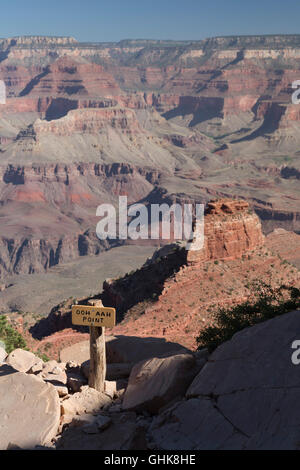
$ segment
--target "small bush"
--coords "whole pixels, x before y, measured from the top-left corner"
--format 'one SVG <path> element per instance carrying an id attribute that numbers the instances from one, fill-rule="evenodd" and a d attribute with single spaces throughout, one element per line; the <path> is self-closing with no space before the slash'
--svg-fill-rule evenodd
<path id="1" fill-rule="evenodd" d="M 38 349 L 35 353 L 36 357 L 37 356 L 45 362 L 48 362 L 50 360 L 48 356 L 46 356 L 48 355 L 42 352 Z"/>
<path id="2" fill-rule="evenodd" d="M 232 307 L 228 309 L 220 308 L 213 316 L 214 326 L 209 326 L 202 330 L 196 339 L 199 349 L 206 347 L 211 352 L 224 342 L 230 340 L 235 333 L 245 328 L 267 320 L 296 309 L 300 307 L 300 290 L 294 287 L 282 286 L 276 289 L 262 282 L 257 282 L 252 285 L 252 298 L 241 304 Z"/>
<path id="3" fill-rule="evenodd" d="M 1 317 L 0 315 L 0 340 L 4 341 L 6 351 L 8 354 L 14 350 L 14 349 L 19 348 L 26 349 L 26 343 L 22 335 L 12 328 L 12 327 L 8 322 L 6 317 L 2 315 Z"/>

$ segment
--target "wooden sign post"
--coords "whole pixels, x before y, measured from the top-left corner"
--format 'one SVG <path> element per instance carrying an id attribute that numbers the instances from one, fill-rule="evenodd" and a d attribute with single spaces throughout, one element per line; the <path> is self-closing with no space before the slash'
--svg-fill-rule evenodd
<path id="1" fill-rule="evenodd" d="M 116 322 L 116 309 L 104 307 L 101 300 L 91 300 L 88 305 L 72 305 L 72 323 L 76 325 L 84 325 L 90 327 L 90 357 L 89 380 L 89 386 L 99 391 L 104 391 L 104 382 L 106 374 L 106 361 L 105 338 L 105 327 L 113 327 Z"/>

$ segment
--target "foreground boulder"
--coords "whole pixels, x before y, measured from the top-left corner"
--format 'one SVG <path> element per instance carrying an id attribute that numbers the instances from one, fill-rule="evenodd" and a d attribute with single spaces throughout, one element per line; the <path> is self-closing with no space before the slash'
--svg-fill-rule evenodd
<path id="1" fill-rule="evenodd" d="M 103 406 L 108 405 L 111 403 L 110 397 L 104 393 L 98 391 L 88 386 L 83 386 L 80 392 L 76 393 L 62 401 L 62 408 L 63 414 L 71 416 L 78 415 L 85 413 L 90 413 L 99 412 Z"/>
<path id="2" fill-rule="evenodd" d="M 112 364 L 107 364 L 106 371 L 106 379 L 109 380 L 115 380 L 129 377 L 129 376 L 134 365 L 133 363 L 110 363 Z M 89 367 L 90 361 L 88 360 L 81 365 L 81 371 L 83 375 L 87 380 L 89 376 Z"/>
<path id="3" fill-rule="evenodd" d="M 33 367 L 37 364 L 39 364 L 43 362 L 42 360 L 37 357 L 31 352 L 18 348 L 11 352 L 8 356 L 6 360 L 7 364 L 12 367 L 16 370 L 20 372 L 27 372 Z"/>
<path id="4" fill-rule="evenodd" d="M 187 389 L 197 372 L 195 358 L 190 354 L 179 354 L 163 358 L 153 358 L 135 365 L 130 376 L 128 386 L 126 390 L 122 408 L 126 410 L 147 411 L 151 413 L 157 413 L 162 407 L 176 399 L 180 399 L 185 393 Z"/>
<path id="5" fill-rule="evenodd" d="M 160 357 L 169 354 L 173 354 L 177 352 L 187 352 L 189 351 L 178 343 L 167 342 L 164 338 L 156 338 L 148 337 L 144 338 L 132 336 L 121 336 L 110 336 L 106 337 L 106 357 L 108 363 L 130 363 L 135 364 L 138 362 L 154 357 Z M 60 355 L 60 360 L 63 362 L 74 361 L 81 365 L 83 363 L 90 359 L 89 341 L 82 341 L 61 350 Z"/>
<path id="6" fill-rule="evenodd" d="M 45 445 L 49 444 L 56 434 L 59 426 L 60 414 L 60 404 L 58 394 L 52 385 L 45 383 L 33 375 L 28 375 L 21 372 L 10 373 L 6 375 L 2 375 L 0 366 L 0 394 L 1 398 L 0 403 L 0 449 L 4 450 L 8 448 L 18 447 L 24 449 L 31 449 L 38 445 Z"/>
<path id="7" fill-rule="evenodd" d="M 151 429 L 151 435 L 156 447 L 165 449 L 299 449 L 300 437 L 300 367 L 293 364 L 291 358 L 293 352 L 292 343 L 300 338 L 300 310 L 273 319 L 237 333 L 232 339 L 219 347 L 210 357 L 207 363 L 196 377 L 187 392 L 187 400 L 179 402 L 155 419 Z"/>
<path id="8" fill-rule="evenodd" d="M 164 338 L 144 337 L 127 336 L 119 335 L 121 336 L 111 337 L 106 341 L 106 351 L 108 363 L 131 363 L 135 364 L 141 361 L 156 357 L 156 358 L 179 353 L 190 352 L 180 344 L 166 341 Z"/>
<path id="9" fill-rule="evenodd" d="M 48 382 L 53 384 L 57 384 L 66 385 L 67 381 L 67 376 L 63 365 L 58 363 L 54 360 L 52 360 L 44 364 L 43 368 L 39 375 L 45 382 Z"/>

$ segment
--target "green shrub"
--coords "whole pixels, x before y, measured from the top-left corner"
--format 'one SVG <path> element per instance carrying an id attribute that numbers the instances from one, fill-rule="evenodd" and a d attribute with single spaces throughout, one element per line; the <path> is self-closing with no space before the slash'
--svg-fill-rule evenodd
<path id="1" fill-rule="evenodd" d="M 230 340 L 235 333 L 245 328 L 267 320 L 296 309 L 300 307 L 300 290 L 294 287 L 282 286 L 276 289 L 262 282 L 257 282 L 252 285 L 252 299 L 245 302 L 227 309 L 221 308 L 213 314 L 213 320 L 214 326 L 209 326 L 202 330 L 196 339 L 199 349 L 206 347 L 211 352 L 221 344 L 226 341 Z"/>
<path id="2" fill-rule="evenodd" d="M 37 356 L 45 362 L 48 362 L 50 360 L 48 356 L 46 356 L 48 355 L 42 352 L 38 349 L 35 353 L 36 357 Z"/>
<path id="3" fill-rule="evenodd" d="M 14 349 L 19 348 L 26 349 L 26 343 L 22 335 L 12 328 L 12 327 L 8 322 L 6 317 L 2 315 L 0 317 L 0 340 L 4 341 L 6 351 L 8 354 L 14 350 Z"/>

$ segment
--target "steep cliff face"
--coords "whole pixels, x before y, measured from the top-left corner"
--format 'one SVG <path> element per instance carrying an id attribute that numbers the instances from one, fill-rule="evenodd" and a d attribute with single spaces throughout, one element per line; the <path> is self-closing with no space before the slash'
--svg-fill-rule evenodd
<path id="1" fill-rule="evenodd" d="M 211 260 L 217 260 L 236 259 L 240 258 L 248 252 L 260 247 L 264 244 L 264 237 L 262 233 L 260 220 L 256 214 L 250 212 L 249 205 L 246 201 L 232 201 L 224 199 L 208 203 L 204 223 L 204 245 L 201 250 L 197 250 L 197 231 L 199 223 L 195 227 L 195 238 L 191 244 L 191 248 L 188 252 L 187 257 L 188 264 L 202 263 Z"/>
<path id="2" fill-rule="evenodd" d="M 48 95 L 71 95 L 106 96 L 122 93 L 112 76 L 105 72 L 102 66 L 95 64 L 87 63 L 79 58 L 75 60 L 68 57 L 62 57 L 44 69 L 39 75 L 35 76 L 21 92 L 20 96 L 35 94 L 39 96 Z"/>
<path id="3" fill-rule="evenodd" d="M 33 129 L 37 136 L 44 134 L 70 136 L 75 133 L 90 134 L 97 134 L 103 129 L 109 127 L 120 130 L 123 133 L 134 135 L 134 133 L 140 133 L 142 132 L 135 115 L 133 111 L 128 109 L 109 108 L 111 109 L 85 109 L 69 111 L 68 115 L 58 120 L 48 122 L 44 120 L 39 120 L 34 123 Z"/>
<path id="4" fill-rule="evenodd" d="M 53 233 L 50 237 L 40 239 L 23 237 L 18 239 L 16 238 L 10 239 L 3 237 L 0 238 L 0 279 L 6 279 L 8 274 L 24 274 L 41 273 L 45 272 L 50 268 L 60 263 L 65 263 L 84 255 L 96 255 L 101 251 L 108 249 L 113 244 L 108 241 L 101 241 L 88 232 L 82 233 L 76 234 L 67 234 L 55 238 Z"/>
<path id="5" fill-rule="evenodd" d="M 165 112 L 178 107 L 177 114 L 192 114 L 195 106 L 202 109 L 206 106 L 213 107 L 214 100 L 220 100 L 221 104 L 216 109 L 215 117 L 226 116 L 243 112 L 251 112 L 260 98 L 290 102 L 291 83 L 299 78 L 296 63 L 300 49 L 285 46 L 289 41 L 283 37 L 277 37 L 272 44 L 280 44 L 281 48 L 273 49 L 268 38 L 245 40 L 245 46 L 237 46 L 243 43 L 242 37 L 230 42 L 238 45 L 225 49 L 228 43 L 227 39 L 204 42 L 194 49 L 192 44 L 168 46 L 168 54 L 172 63 L 154 66 L 150 64 L 143 64 L 146 55 L 149 62 L 159 60 L 160 52 L 159 45 L 152 46 L 155 52 L 151 60 L 151 50 L 145 51 L 144 57 L 135 45 L 82 45 L 73 41 L 66 42 L 66 38 L 57 39 L 37 38 L 22 38 L 11 42 L 8 56 L 2 60 L 0 67 L 0 77 L 5 80 L 9 96 L 54 96 L 91 97 L 123 95 L 130 91 L 134 93 L 138 91 L 147 93 L 149 98 L 153 93 L 152 106 L 156 102 Z M 136 63 L 129 66 L 123 66 L 121 57 L 125 54 L 135 57 Z M 18 62 L 17 58 L 20 53 L 30 54 L 31 61 Z M 98 65 L 99 58 L 105 56 L 105 50 L 107 54 L 104 66 Z M 278 68 L 273 68 L 269 61 L 280 60 Z M 198 61 L 198 64 L 188 64 L 188 58 Z M 206 101 L 199 102 L 196 96 L 206 97 Z M 205 119 L 215 116 L 209 112 Z M 42 64 L 47 55 L 48 63 Z M 255 44 L 259 44 L 261 48 L 255 48 Z M 69 43 L 69 49 L 65 48 Z"/>
<path id="6" fill-rule="evenodd" d="M 96 237 L 96 226 L 99 220 L 96 216 L 96 209 L 100 203 L 110 203 L 117 205 L 119 195 L 127 194 L 129 204 L 148 196 L 159 176 L 157 172 L 138 168 L 124 164 L 103 165 L 82 163 L 74 165 L 14 166 L 0 167 L 0 197 L 2 202 L 0 210 L 2 222 L 0 244 L 0 279 L 11 273 L 22 274 L 26 273 L 43 272 L 54 265 L 72 260 L 84 255 L 96 255 L 119 241 L 102 241 Z"/>

